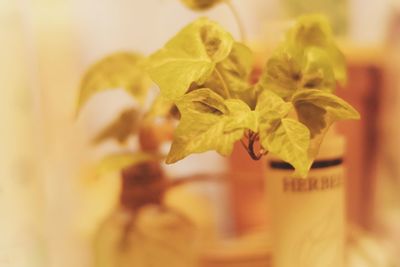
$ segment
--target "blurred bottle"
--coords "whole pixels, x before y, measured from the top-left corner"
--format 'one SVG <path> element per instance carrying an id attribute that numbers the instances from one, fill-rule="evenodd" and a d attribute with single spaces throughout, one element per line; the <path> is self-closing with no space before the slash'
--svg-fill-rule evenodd
<path id="1" fill-rule="evenodd" d="M 146 267 L 157 266 L 180 267 L 196 267 L 198 246 L 196 228 L 190 220 L 178 211 L 163 205 L 163 201 L 166 182 L 164 174 L 158 162 L 146 162 L 128 168 L 122 171 L 122 190 L 120 196 L 120 205 L 101 225 L 95 237 L 95 267 L 126 267 L 135 266 Z"/>
<path id="2" fill-rule="evenodd" d="M 400 186 L 400 155 L 399 151 L 400 141 L 400 127 L 398 123 L 400 108 L 400 79 L 399 75 L 400 65 L 400 1 L 393 1 L 390 19 L 390 24 L 388 25 L 387 38 L 385 46 L 385 88 L 382 98 L 382 110 L 380 120 L 380 147 L 378 161 L 378 177 L 376 187 L 376 198 L 374 204 L 374 210 L 375 214 L 374 221 L 374 230 L 380 234 L 380 238 L 385 239 L 387 243 L 392 245 L 391 251 L 394 257 L 397 261 L 395 266 L 400 266 L 400 258 L 398 254 L 400 246 L 400 198 L 399 194 Z"/>

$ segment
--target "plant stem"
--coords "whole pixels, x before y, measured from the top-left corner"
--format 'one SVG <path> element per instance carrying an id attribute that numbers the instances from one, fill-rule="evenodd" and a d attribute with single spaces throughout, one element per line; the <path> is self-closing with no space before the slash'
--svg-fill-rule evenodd
<path id="1" fill-rule="evenodd" d="M 241 41 L 246 41 L 246 35 L 245 33 L 244 26 L 237 10 L 233 4 L 232 4 L 231 0 L 226 0 L 224 1 L 232 13 L 234 17 L 239 29 L 240 37 Z"/>
<path id="2" fill-rule="evenodd" d="M 253 133 L 255 132 L 250 131 L 246 137 L 248 140 L 248 146 L 243 140 L 242 138 L 240 141 L 241 143 L 248 153 L 253 160 L 257 160 L 261 159 L 261 157 L 269 153 L 267 152 L 269 151 L 265 151 L 262 147 L 258 153 L 255 152 L 255 150 L 254 146 L 255 142 L 259 140 L 259 136 L 258 133 Z"/>
<path id="3" fill-rule="evenodd" d="M 240 139 L 240 141 L 243 147 L 248 151 L 248 148 L 246 144 L 243 140 L 244 139 Z"/>
<path id="4" fill-rule="evenodd" d="M 249 154 L 253 160 L 257 160 L 261 159 L 261 158 L 263 154 L 259 154 L 257 155 L 254 150 L 254 144 L 258 136 L 257 134 L 252 134 L 249 140 L 248 149 Z"/>
<path id="5" fill-rule="evenodd" d="M 216 66 L 215 70 L 218 77 L 221 82 L 225 93 L 227 98 L 231 98 L 231 96 L 227 85 L 222 75 Z"/>
<path id="6" fill-rule="evenodd" d="M 167 189 L 189 183 L 196 182 L 202 182 L 213 181 L 215 182 L 227 180 L 228 178 L 227 174 L 223 173 L 219 174 L 212 174 L 214 175 L 206 174 L 200 174 L 184 177 L 178 177 L 180 178 L 173 181 L 168 182 L 166 186 Z"/>

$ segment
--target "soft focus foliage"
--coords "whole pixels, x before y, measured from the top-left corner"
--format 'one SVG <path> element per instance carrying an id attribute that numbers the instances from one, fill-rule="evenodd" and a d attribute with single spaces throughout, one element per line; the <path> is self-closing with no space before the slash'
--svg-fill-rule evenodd
<path id="1" fill-rule="evenodd" d="M 196 11 L 206 10 L 221 2 L 225 1 L 223 0 L 181 0 L 182 3 L 189 8 Z"/>
<path id="2" fill-rule="evenodd" d="M 106 57 L 89 68 L 82 80 L 80 88 L 80 93 L 78 103 L 78 110 L 95 94 L 105 90 L 116 89 L 123 89 L 140 102 L 143 102 L 147 94 L 149 86 L 149 79 L 143 67 L 143 56 L 136 53 L 123 52 L 119 52 Z"/>

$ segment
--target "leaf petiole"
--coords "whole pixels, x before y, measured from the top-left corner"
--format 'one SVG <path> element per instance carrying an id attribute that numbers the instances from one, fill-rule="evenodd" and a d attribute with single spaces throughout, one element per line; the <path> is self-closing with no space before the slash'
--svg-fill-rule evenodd
<path id="1" fill-rule="evenodd" d="M 245 41 L 246 40 L 246 36 L 244 28 L 244 26 L 238 12 L 236 8 L 232 3 L 231 0 L 226 0 L 224 1 L 232 13 L 237 24 L 238 25 L 240 37 L 241 41 Z"/>
<path id="2" fill-rule="evenodd" d="M 251 131 L 250 132 L 246 132 L 245 136 L 248 140 L 248 144 L 247 145 L 243 139 L 240 140 L 240 141 L 242 145 L 248 153 L 253 160 L 260 160 L 264 155 L 268 154 L 268 151 L 267 151 L 262 148 L 260 150 L 257 154 L 255 151 L 254 143 L 255 144 L 259 139 L 259 137 L 258 133 L 255 133 Z"/>
<path id="3" fill-rule="evenodd" d="M 231 98 L 231 94 L 230 93 L 227 85 L 221 73 L 218 69 L 219 68 L 215 68 L 215 71 L 218 77 L 221 82 L 224 92 L 226 95 L 226 96 L 228 99 Z"/>

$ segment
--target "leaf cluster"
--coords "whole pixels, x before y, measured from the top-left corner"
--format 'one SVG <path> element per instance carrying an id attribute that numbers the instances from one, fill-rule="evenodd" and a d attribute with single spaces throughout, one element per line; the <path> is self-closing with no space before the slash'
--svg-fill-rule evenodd
<path id="1" fill-rule="evenodd" d="M 159 86 L 162 96 L 171 101 L 178 107 L 181 116 L 166 163 L 173 163 L 191 154 L 214 150 L 223 155 L 230 155 L 235 143 L 240 140 L 252 158 L 257 159 L 269 152 L 291 164 L 300 176 L 305 176 L 318 152 L 322 138 L 331 124 L 336 121 L 346 119 L 358 119 L 359 113 L 342 99 L 333 94 L 337 83 L 344 83 L 346 79 L 346 69 L 344 57 L 335 44 L 329 25 L 322 15 L 302 16 L 288 32 L 285 39 L 267 62 L 260 79 L 256 84 L 251 84 L 249 78 L 253 65 L 253 55 L 250 49 L 242 43 L 238 42 L 218 24 L 205 18 L 200 18 L 183 29 L 162 48 L 151 56 L 148 61 L 148 71 L 153 81 Z M 254 152 L 257 141 L 261 147 L 260 151 Z"/>
<path id="2" fill-rule="evenodd" d="M 336 121 L 346 119 L 359 119 L 359 114 L 352 106 L 334 94 L 337 83 L 346 83 L 346 66 L 344 57 L 336 45 L 328 23 L 324 17 L 317 15 L 301 16 L 287 33 L 285 38 L 266 63 L 258 83 L 249 82 L 253 68 L 253 52 L 244 44 L 234 40 L 231 34 L 225 30 L 218 24 L 206 18 L 200 18 L 185 27 L 160 49 L 146 59 L 126 53 L 115 54 L 96 64 L 84 78 L 81 89 L 80 106 L 93 94 L 105 88 L 122 87 L 135 97 L 142 97 L 146 94 L 148 86 L 147 72 L 152 81 L 158 85 L 160 93 L 147 113 L 145 122 L 153 121 L 157 116 L 169 117 L 174 108 L 180 121 L 174 132 L 171 148 L 167 158 L 167 163 L 174 163 L 192 154 L 213 150 L 225 156 L 231 153 L 236 142 L 240 141 L 253 159 L 258 159 L 268 152 L 291 164 L 295 168 L 298 175 L 305 177 L 318 152 L 320 144 L 330 125 Z M 121 141 L 134 132 L 134 116 L 129 111 L 97 138 L 112 137 Z M 219 1 L 208 1 L 212 4 Z"/>

